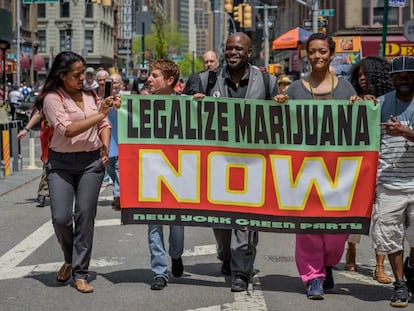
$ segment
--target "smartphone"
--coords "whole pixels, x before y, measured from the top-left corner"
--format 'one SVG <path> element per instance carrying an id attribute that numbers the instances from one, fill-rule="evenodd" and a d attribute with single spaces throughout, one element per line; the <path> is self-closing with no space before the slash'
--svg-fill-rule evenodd
<path id="1" fill-rule="evenodd" d="M 112 80 L 110 79 L 106 79 L 105 82 L 105 87 L 104 98 L 105 98 L 112 95 Z"/>

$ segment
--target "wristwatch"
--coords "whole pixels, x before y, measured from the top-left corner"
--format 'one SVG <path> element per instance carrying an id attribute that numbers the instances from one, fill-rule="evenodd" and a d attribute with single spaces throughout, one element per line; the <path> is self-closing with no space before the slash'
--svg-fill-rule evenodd
<path id="1" fill-rule="evenodd" d="M 25 127 L 23 127 L 23 129 L 29 132 L 31 130 L 29 128 Z"/>

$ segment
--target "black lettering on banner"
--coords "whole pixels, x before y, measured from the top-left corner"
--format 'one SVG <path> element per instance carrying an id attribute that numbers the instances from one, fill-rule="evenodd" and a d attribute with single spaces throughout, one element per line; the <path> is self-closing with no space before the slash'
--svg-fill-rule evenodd
<path id="1" fill-rule="evenodd" d="M 251 121 L 250 123 L 251 117 L 251 106 L 250 104 L 246 104 L 245 103 L 243 112 L 242 113 L 242 108 L 240 104 L 238 104 L 238 103 L 234 105 L 234 111 L 235 133 L 235 138 L 236 142 L 239 142 L 244 141 L 248 143 L 252 143 L 252 136 Z M 241 134 L 242 138 L 239 138 Z"/>
<path id="2" fill-rule="evenodd" d="M 138 138 L 138 128 L 134 127 L 133 124 L 133 101 L 132 99 L 128 99 L 126 105 L 127 103 L 127 137 L 130 138 Z"/>
<path id="3" fill-rule="evenodd" d="M 270 127 L 270 131 L 271 143 L 275 145 L 278 141 L 282 145 L 285 141 L 284 132 L 283 115 L 282 106 L 278 105 L 273 105 L 269 107 Z M 278 136 L 278 140 L 277 141 L 276 136 Z"/>
<path id="4" fill-rule="evenodd" d="M 217 103 L 218 107 L 218 118 L 217 116 L 218 122 L 218 139 L 221 141 L 228 141 L 228 131 L 223 128 L 226 128 L 228 124 L 227 119 L 227 103 L 225 102 L 219 102 Z"/>
<path id="5" fill-rule="evenodd" d="M 165 101 L 157 101 L 157 103 L 154 107 L 153 123 L 154 129 L 154 137 L 157 138 L 161 138 L 165 139 L 166 137 L 166 115 L 160 116 L 160 111 L 164 111 L 165 113 Z"/>
<path id="6" fill-rule="evenodd" d="M 216 135 L 216 131 L 213 128 L 213 121 L 215 110 L 215 103 L 211 102 L 204 106 L 204 112 L 207 112 L 207 121 L 205 131 L 205 139 L 208 140 L 215 140 Z"/>
<path id="7" fill-rule="evenodd" d="M 191 127 L 191 120 L 192 120 L 191 116 L 191 112 L 192 102 L 188 100 L 185 101 L 186 113 L 186 139 L 196 139 L 196 129 Z"/>
<path id="8" fill-rule="evenodd" d="M 151 127 L 145 127 L 145 125 L 150 123 L 151 109 L 151 101 L 149 100 L 141 100 L 140 103 L 139 111 L 140 115 L 140 125 L 139 129 L 140 133 L 140 138 L 151 138 Z M 157 105 L 159 101 L 155 100 L 153 104 Z"/>
<path id="9" fill-rule="evenodd" d="M 296 118 L 297 132 L 295 133 L 293 133 L 293 144 L 301 145 L 299 144 L 301 144 L 303 140 L 303 136 L 302 111 L 302 106 L 298 106 L 300 105 L 296 106 Z M 306 109 L 309 106 L 305 106 L 305 114 L 307 112 L 308 114 L 309 110 Z"/>
<path id="10" fill-rule="evenodd" d="M 290 144 L 292 143 L 291 134 L 292 136 L 291 121 L 289 105 L 285 105 L 287 104 L 283 105 L 283 106 L 285 110 L 286 134 L 286 144 Z"/>
<path id="11" fill-rule="evenodd" d="M 362 141 L 363 143 L 364 141 L 365 145 L 370 145 L 370 138 L 368 124 L 367 110 L 365 105 L 360 105 L 362 106 L 359 106 L 356 123 L 356 129 L 355 140 L 354 145 L 360 145 Z"/>
<path id="12" fill-rule="evenodd" d="M 198 140 L 202 140 L 203 138 L 203 124 L 202 119 L 203 121 L 202 114 L 203 113 L 202 108 L 203 102 L 201 101 L 197 101 L 197 127 L 198 129 L 197 134 L 197 138 Z"/>
<path id="13" fill-rule="evenodd" d="M 171 140 L 175 136 L 180 139 L 183 139 L 183 126 L 181 117 L 180 101 L 178 100 L 173 100 L 172 102 L 171 113 L 170 126 L 169 137 Z"/>
<path id="14" fill-rule="evenodd" d="M 322 120 L 321 129 L 321 134 L 320 145 L 325 145 L 327 141 L 328 143 L 329 141 L 330 145 L 334 145 L 335 143 L 334 130 L 334 123 L 332 111 L 332 106 L 328 105 L 324 105 L 323 108 Z"/>
<path id="15" fill-rule="evenodd" d="M 311 145 L 317 145 L 318 141 L 318 106 L 313 104 L 312 109 L 312 113 L 310 113 L 311 108 L 309 106 L 305 106 L 305 144 L 310 146 Z"/>
<path id="16" fill-rule="evenodd" d="M 352 110 L 353 106 L 351 105 L 347 105 L 349 106 L 339 106 L 338 109 L 338 138 L 337 145 L 343 145 L 344 143 L 343 139 L 345 138 L 345 144 L 347 145 L 351 145 L 352 143 Z"/>
<path id="17" fill-rule="evenodd" d="M 268 139 L 266 124 L 264 114 L 264 110 L 262 105 L 257 105 L 256 107 L 255 120 L 255 143 L 260 143 L 260 140 L 261 141 L 266 144 L 270 143 L 269 142 L 269 137 Z"/>

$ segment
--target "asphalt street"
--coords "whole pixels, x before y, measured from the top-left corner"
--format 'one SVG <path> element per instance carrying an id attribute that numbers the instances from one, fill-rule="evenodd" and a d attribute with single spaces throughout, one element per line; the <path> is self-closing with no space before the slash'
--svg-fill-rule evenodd
<path id="1" fill-rule="evenodd" d="M 335 289 L 325 295 L 325 299 L 321 301 L 311 301 L 306 298 L 305 289 L 298 276 L 294 259 L 294 235 L 288 234 L 260 233 L 255 268 L 259 270 L 249 291 L 242 293 L 231 293 L 230 288 L 230 279 L 220 274 L 220 264 L 216 257 L 215 241 L 211 228 L 185 227 L 185 252 L 183 258 L 185 269 L 183 277 L 175 278 L 171 276 L 169 284 L 163 291 L 151 291 L 149 287 L 152 277 L 149 265 L 149 255 L 147 239 L 147 225 L 120 225 L 120 212 L 111 209 L 112 187 L 103 188 L 99 200 L 90 273 L 91 284 L 96 288 L 94 294 L 80 294 L 73 287 L 70 281 L 62 287 L 55 282 L 55 273 L 62 263 L 63 259 L 50 222 L 50 211 L 48 207 L 39 208 L 34 201 L 41 172 L 41 162 L 36 160 L 37 169 L 28 169 L 29 137 L 22 139 L 22 150 L 24 169 L 0 181 L 0 310 L 16 311 L 25 310 L 43 311 L 54 310 L 170 310 L 175 311 L 264 310 L 298 311 L 327 310 L 391 310 L 389 299 L 392 294 L 392 286 L 379 284 L 371 278 L 375 263 L 369 238 L 365 236 L 357 247 L 358 272 L 343 271 L 344 257 L 334 271 Z M 165 239 L 168 248 L 168 228 L 164 227 Z M 38 160 L 39 148 L 37 138 L 36 155 Z M 414 308 L 412 302 L 406 310 Z M 390 273 L 388 262 L 386 270 Z"/>

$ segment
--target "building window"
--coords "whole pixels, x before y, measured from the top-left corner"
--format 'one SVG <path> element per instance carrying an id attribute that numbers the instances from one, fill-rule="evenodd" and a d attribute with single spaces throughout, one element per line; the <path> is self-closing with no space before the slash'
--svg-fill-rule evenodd
<path id="1" fill-rule="evenodd" d="M 93 3 L 89 1 L 87 1 L 86 4 L 86 8 L 85 17 L 92 18 L 93 18 Z"/>
<path id="2" fill-rule="evenodd" d="M 93 53 L 93 37 L 94 33 L 93 30 L 85 30 L 85 47 L 84 45 L 85 50 L 89 53 Z"/>
<path id="3" fill-rule="evenodd" d="M 38 18 L 46 18 L 46 7 L 45 3 L 38 3 Z"/>
<path id="4" fill-rule="evenodd" d="M 70 29 L 66 29 L 64 30 L 60 30 L 59 35 L 60 33 L 60 51 L 65 51 L 72 50 L 72 30 Z"/>
<path id="5" fill-rule="evenodd" d="M 44 30 L 38 30 L 38 36 L 39 44 L 38 51 L 41 53 L 46 53 L 46 31 Z"/>
<path id="6" fill-rule="evenodd" d="M 62 18 L 66 17 L 70 17 L 70 3 L 69 1 L 65 1 L 60 3 L 60 17 Z"/>
<path id="7" fill-rule="evenodd" d="M 384 0 L 363 0 L 363 12 L 362 21 L 364 26 L 375 27 L 382 27 L 383 23 L 384 15 Z M 407 5 L 403 8 L 393 7 L 389 7 L 388 12 L 388 26 L 402 27 L 405 21 L 409 19 L 410 5 L 410 1 L 407 1 Z"/>

